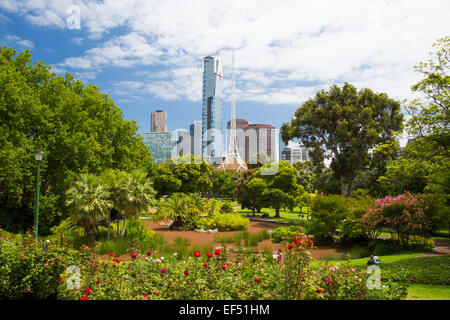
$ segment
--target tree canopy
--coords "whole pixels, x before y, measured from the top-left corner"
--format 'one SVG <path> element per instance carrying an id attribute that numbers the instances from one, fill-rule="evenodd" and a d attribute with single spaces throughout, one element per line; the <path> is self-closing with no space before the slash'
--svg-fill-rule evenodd
<path id="1" fill-rule="evenodd" d="M 307 147 L 312 148 L 313 159 L 317 160 L 319 156 L 331 157 L 331 167 L 336 175 L 340 178 L 342 195 L 347 196 L 351 195 L 352 184 L 357 174 L 369 162 L 369 150 L 380 144 L 393 140 L 394 133 L 402 129 L 403 116 L 400 112 L 400 102 L 389 98 L 385 93 L 375 93 L 369 89 L 363 89 L 359 91 L 351 84 L 346 83 L 341 87 L 334 85 L 328 90 L 320 90 L 315 96 L 304 103 L 297 110 L 294 117 L 290 123 L 283 123 L 281 130 L 282 137 L 285 142 L 295 138 L 299 139 Z"/>
<path id="2" fill-rule="evenodd" d="M 66 215 L 65 202 L 65 192 L 82 173 L 100 174 L 104 169 L 111 168 L 129 171 L 147 166 L 151 161 L 150 153 L 137 132 L 138 128 L 135 121 L 128 121 L 124 119 L 122 111 L 117 107 L 107 94 L 101 93 L 96 85 L 85 85 L 68 73 L 64 76 L 57 76 L 45 62 L 33 62 L 29 50 L 16 54 L 16 50 L 3 46 L 0 50 L 0 168 L 0 224 L 7 225 L 21 224 L 28 228 L 32 225 L 35 186 L 36 164 L 33 151 L 40 150 L 45 151 L 41 167 L 41 180 L 40 229 L 44 232 L 62 216 Z"/>

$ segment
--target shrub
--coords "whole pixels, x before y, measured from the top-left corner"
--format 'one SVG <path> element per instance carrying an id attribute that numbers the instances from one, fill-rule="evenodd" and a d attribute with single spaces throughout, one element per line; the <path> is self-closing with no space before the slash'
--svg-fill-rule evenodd
<path id="1" fill-rule="evenodd" d="M 55 298 L 57 289 L 58 279 L 62 273 L 66 270 L 69 265 L 80 265 L 82 262 L 89 266 L 93 264 L 93 258 L 92 251 L 86 247 L 82 247 L 81 250 L 74 250 L 63 237 L 51 242 L 36 240 L 29 232 L 23 236 L 17 236 L 5 235 L 0 229 L 0 299 L 20 299 L 27 298 L 40 299 Z"/>
<path id="2" fill-rule="evenodd" d="M 401 248 L 405 248 L 408 244 L 409 239 L 411 235 L 422 235 L 426 233 L 430 224 L 425 214 L 425 210 L 429 209 L 425 204 L 424 199 L 418 198 L 408 192 L 394 197 L 388 196 L 382 199 L 377 199 L 374 206 L 368 210 L 361 220 L 367 234 L 373 239 L 377 237 L 383 229 L 393 230 L 396 233 L 398 242 Z"/>
<path id="3" fill-rule="evenodd" d="M 202 229 L 206 230 L 215 229 L 216 227 L 216 222 L 214 218 L 207 218 L 206 217 L 198 219 L 196 226 L 197 229 Z"/>
<path id="4" fill-rule="evenodd" d="M 347 201 L 344 197 L 336 195 L 327 196 L 319 195 L 321 196 L 316 196 L 312 202 L 311 209 L 312 210 L 311 215 L 312 218 L 310 222 L 311 227 L 311 231 L 314 235 L 315 241 L 330 240 L 332 239 L 332 235 L 336 233 L 337 228 L 339 227 L 346 215 L 346 203 Z"/>
<path id="5" fill-rule="evenodd" d="M 243 230 L 247 229 L 249 225 L 249 219 L 245 218 L 238 214 L 219 214 L 214 217 L 214 219 L 217 227 L 219 231 L 224 231 Z"/>
<path id="6" fill-rule="evenodd" d="M 369 249 L 364 247 L 358 246 L 356 246 L 351 249 L 350 254 L 351 259 L 357 259 L 367 257 L 371 254 Z"/>
<path id="7" fill-rule="evenodd" d="M 223 203 L 220 209 L 220 212 L 223 213 L 232 213 L 234 211 L 232 206 L 230 202 L 226 202 L 224 203 Z"/>
<path id="8" fill-rule="evenodd" d="M 278 243 L 282 242 L 283 241 L 293 241 L 294 237 L 297 233 L 299 229 L 297 226 L 285 226 L 287 227 L 281 226 L 283 227 L 278 227 L 274 229 L 272 234 L 273 242 Z"/>

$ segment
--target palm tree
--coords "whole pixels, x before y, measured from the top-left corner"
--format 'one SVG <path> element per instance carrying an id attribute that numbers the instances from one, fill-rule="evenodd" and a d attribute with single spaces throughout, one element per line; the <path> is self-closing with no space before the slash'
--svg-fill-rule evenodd
<path id="1" fill-rule="evenodd" d="M 112 202 L 110 199 L 110 194 L 106 188 L 101 184 L 96 176 L 92 175 L 82 175 L 80 180 L 75 183 L 76 184 L 66 191 L 66 205 L 73 223 L 82 226 L 86 232 L 86 234 L 91 242 L 95 242 L 95 227 L 97 222 L 103 219 L 108 215 L 110 208 L 112 208 Z"/>
<path id="2" fill-rule="evenodd" d="M 122 232 L 122 236 L 125 236 L 126 218 L 132 218 L 144 210 L 148 209 L 148 206 L 153 202 L 155 194 L 151 181 L 147 180 L 147 175 L 141 171 L 133 171 L 118 183 L 117 194 L 118 209 L 122 211 L 124 215 L 124 218 Z"/>
<path id="3" fill-rule="evenodd" d="M 194 202 L 190 196 L 182 193 L 173 193 L 169 198 L 160 200 L 157 211 L 154 216 L 154 221 L 173 220 L 172 227 L 176 227 L 175 228 L 183 226 L 186 222 L 190 222 L 191 220 L 196 218 L 202 212 L 200 208 L 196 206 Z"/>

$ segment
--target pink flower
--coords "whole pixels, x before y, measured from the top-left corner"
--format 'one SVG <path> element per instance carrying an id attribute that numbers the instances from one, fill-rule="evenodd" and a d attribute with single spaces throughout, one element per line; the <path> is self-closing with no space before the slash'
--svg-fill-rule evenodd
<path id="1" fill-rule="evenodd" d="M 133 260 L 134 259 L 136 258 L 136 253 L 135 252 L 131 252 L 131 256 Z"/>
<path id="2" fill-rule="evenodd" d="M 151 255 L 151 251 L 147 251 L 146 253 L 148 257 L 149 256 Z"/>
<path id="3" fill-rule="evenodd" d="M 160 271 L 162 276 L 164 274 L 168 271 L 165 269 L 165 268 L 162 268 Z"/>
<path id="4" fill-rule="evenodd" d="M 227 263 L 223 263 L 222 270 L 225 270 L 231 266 Z"/>
<path id="5" fill-rule="evenodd" d="M 185 276 L 188 276 L 189 272 L 188 274 L 188 270 L 185 270 L 184 272 Z"/>
<path id="6" fill-rule="evenodd" d="M 142 296 L 147 300 L 149 300 L 148 296 L 146 295 Z"/>

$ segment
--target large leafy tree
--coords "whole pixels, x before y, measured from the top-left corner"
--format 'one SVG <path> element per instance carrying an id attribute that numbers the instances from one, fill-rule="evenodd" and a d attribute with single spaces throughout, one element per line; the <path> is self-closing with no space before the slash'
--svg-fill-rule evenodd
<path id="1" fill-rule="evenodd" d="M 113 204 L 111 200 L 109 191 L 101 184 L 96 176 L 92 175 L 82 175 L 80 180 L 76 182 L 74 186 L 68 189 L 66 193 L 66 205 L 70 214 L 73 223 L 81 226 L 84 228 L 89 240 L 94 243 L 95 239 L 95 227 L 97 223 L 107 217 Z"/>
<path id="2" fill-rule="evenodd" d="M 422 167 L 428 167 L 428 171 L 425 177 L 427 184 L 427 190 L 443 193 L 448 193 L 450 189 L 450 155 L 449 151 L 450 143 L 450 63 L 450 35 L 438 40 L 433 46 L 434 49 L 428 62 L 422 62 L 414 68 L 422 74 L 424 78 L 412 86 L 412 90 L 420 94 L 420 98 L 412 101 L 407 107 L 408 112 L 412 115 L 408 122 L 407 127 L 408 131 L 415 139 L 409 150 L 408 157 L 409 161 L 416 167 L 418 162 L 422 162 Z"/>
<path id="3" fill-rule="evenodd" d="M 382 143 L 393 140 L 394 133 L 400 131 L 402 127 L 403 116 L 400 112 L 400 102 L 389 98 L 385 93 L 375 93 L 369 89 L 363 89 L 359 91 L 351 84 L 346 83 L 341 87 L 334 85 L 327 91 L 321 89 L 313 98 L 308 100 L 297 109 L 295 116 L 290 123 L 284 123 L 281 128 L 282 138 L 286 142 L 297 137 L 307 147 L 312 148 L 314 154 L 322 154 L 331 159 L 331 167 L 340 180 L 342 195 L 347 196 L 351 195 L 353 181 L 358 173 L 369 161 L 369 150 Z"/>
<path id="4" fill-rule="evenodd" d="M 0 206 L 0 223 L 7 228 L 11 226 L 2 224 L 6 215 L 13 224 L 10 214 L 16 212 L 24 229 L 31 227 L 33 214 L 36 164 L 32 153 L 36 150 L 44 150 L 44 156 L 41 166 L 41 187 L 40 224 L 43 232 L 66 214 L 65 202 L 66 198 L 65 192 L 82 173 L 100 174 L 104 169 L 113 168 L 128 171 L 146 166 L 151 160 L 150 154 L 137 132 L 138 128 L 134 121 L 125 121 L 121 111 L 107 95 L 100 92 L 98 87 L 94 85 L 86 86 L 68 73 L 63 77 L 51 72 L 51 67 L 41 62 L 32 62 L 29 50 L 17 54 L 12 48 L 2 47 L 0 51 Z"/>

